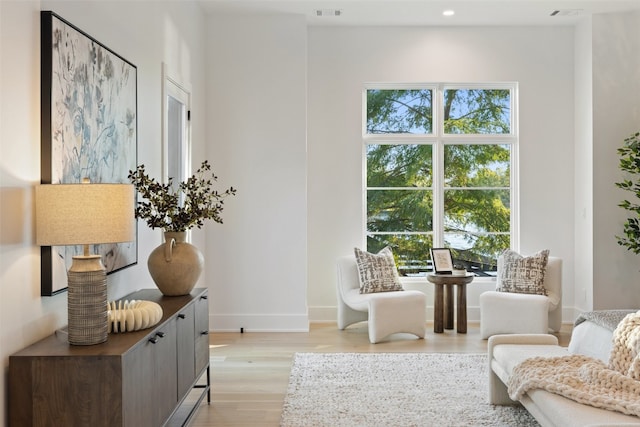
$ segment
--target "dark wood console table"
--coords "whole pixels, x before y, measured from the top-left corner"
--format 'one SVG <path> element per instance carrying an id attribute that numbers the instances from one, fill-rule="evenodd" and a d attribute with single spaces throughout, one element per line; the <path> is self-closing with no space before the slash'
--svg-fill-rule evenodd
<path id="1" fill-rule="evenodd" d="M 428 281 L 434 284 L 435 288 L 434 297 L 434 333 L 441 333 L 446 329 L 453 329 L 453 286 L 457 285 L 457 333 L 467 333 L 467 314 L 466 291 L 466 285 L 474 280 L 474 274 L 468 273 L 466 275 L 436 274 L 431 273 L 427 275 Z"/>
<path id="2" fill-rule="evenodd" d="M 187 423 L 204 397 L 210 402 L 210 392 L 207 288 L 196 288 L 187 296 L 164 297 L 158 289 L 145 289 L 126 296 L 121 300 L 149 300 L 157 303 L 163 308 L 163 316 L 155 326 L 143 330 L 109 335 L 107 342 L 90 346 L 72 346 L 63 336 L 51 335 L 9 357 L 9 425 L 18 427 L 29 426 L 133 426 L 162 426 L 168 423 L 175 424 L 174 416 L 188 394 L 195 389 L 200 390 L 197 402 L 180 423 Z M 206 385 L 200 385 L 199 381 L 206 373 Z"/>

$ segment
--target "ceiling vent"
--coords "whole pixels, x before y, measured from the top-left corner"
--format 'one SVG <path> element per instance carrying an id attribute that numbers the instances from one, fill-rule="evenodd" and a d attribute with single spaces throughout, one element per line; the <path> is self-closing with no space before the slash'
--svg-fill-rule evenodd
<path id="1" fill-rule="evenodd" d="M 583 10 L 581 9 L 565 9 L 561 10 L 555 10 L 549 15 L 552 16 L 577 16 L 582 14 Z"/>
<path id="2" fill-rule="evenodd" d="M 315 11 L 317 17 L 338 17 L 342 15 L 342 10 L 338 9 L 318 9 Z"/>

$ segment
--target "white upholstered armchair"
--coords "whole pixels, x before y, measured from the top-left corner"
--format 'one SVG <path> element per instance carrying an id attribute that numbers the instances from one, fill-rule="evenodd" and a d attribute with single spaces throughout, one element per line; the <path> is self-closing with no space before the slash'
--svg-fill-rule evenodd
<path id="1" fill-rule="evenodd" d="M 343 330 L 348 326 L 355 323 L 368 320 L 368 331 L 370 343 L 376 343 L 394 333 L 410 333 L 424 339 L 426 328 L 426 295 L 418 290 L 410 290 L 364 294 L 360 294 L 358 269 L 355 256 L 349 256 L 338 259 L 337 268 L 337 316 L 338 328 Z"/>
<path id="2" fill-rule="evenodd" d="M 482 339 L 486 339 L 493 335 L 502 334 L 547 334 L 550 329 L 555 332 L 559 332 L 562 321 L 562 259 L 555 257 L 548 257 L 544 278 L 544 286 L 547 291 L 548 295 L 539 295 L 491 291 L 485 292 L 480 295 L 480 313 L 481 317 L 480 326 Z M 502 267 L 502 260 L 498 257 L 498 278 Z"/>

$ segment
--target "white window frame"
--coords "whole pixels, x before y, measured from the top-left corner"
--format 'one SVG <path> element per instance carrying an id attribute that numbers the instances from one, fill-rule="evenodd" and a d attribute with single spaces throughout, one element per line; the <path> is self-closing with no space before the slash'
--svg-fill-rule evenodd
<path id="1" fill-rule="evenodd" d="M 432 185 L 434 209 L 433 228 L 433 247 L 444 247 L 444 145 L 463 144 L 475 145 L 480 144 L 501 144 L 510 146 L 510 248 L 519 252 L 519 236 L 520 232 L 519 219 L 519 163 L 518 148 L 519 144 L 518 105 L 518 82 L 485 82 L 463 83 L 437 82 L 439 83 L 365 83 L 362 93 L 362 207 L 362 222 L 363 226 L 362 247 L 366 247 L 367 235 L 367 145 L 378 144 L 428 144 L 433 146 L 433 181 Z M 442 117 L 444 112 L 443 100 L 446 89 L 502 89 L 509 90 L 511 103 L 510 114 L 511 125 L 509 134 L 486 134 L 481 135 L 457 134 L 444 134 Z M 368 134 L 366 130 L 367 120 L 367 91 L 372 89 L 389 90 L 432 89 L 432 112 L 433 116 L 432 133 L 419 135 L 413 134 Z M 495 281 L 490 277 L 478 277 L 475 281 Z M 403 277 L 402 281 L 425 281 L 419 278 L 408 278 Z"/>

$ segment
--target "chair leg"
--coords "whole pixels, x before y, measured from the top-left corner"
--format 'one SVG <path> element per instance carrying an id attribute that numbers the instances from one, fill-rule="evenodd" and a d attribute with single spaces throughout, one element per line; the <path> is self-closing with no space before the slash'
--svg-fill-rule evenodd
<path id="1" fill-rule="evenodd" d="M 509 397 L 507 387 L 489 366 L 490 373 L 489 382 L 489 403 L 495 405 L 515 405 L 519 403 L 514 401 Z"/>
<path id="2" fill-rule="evenodd" d="M 348 326 L 352 324 L 368 320 L 368 313 L 354 310 L 345 304 L 341 300 L 338 303 L 338 312 L 337 321 L 339 330 L 344 330 Z"/>

